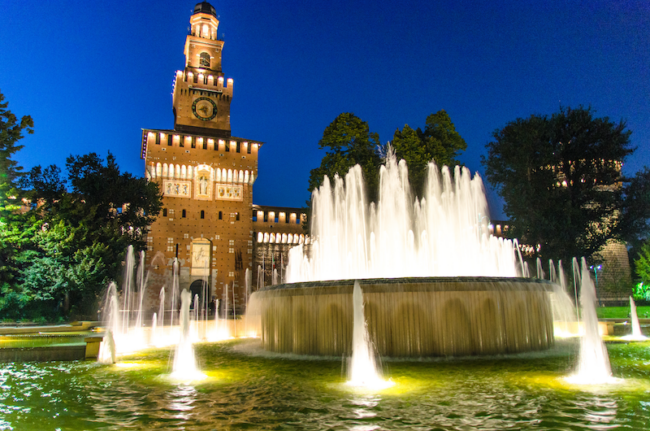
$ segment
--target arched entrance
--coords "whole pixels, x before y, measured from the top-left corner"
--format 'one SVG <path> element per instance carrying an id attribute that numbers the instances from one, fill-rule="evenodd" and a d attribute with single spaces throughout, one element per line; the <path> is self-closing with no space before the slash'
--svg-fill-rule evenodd
<path id="1" fill-rule="evenodd" d="M 211 305 L 205 302 L 210 300 L 209 296 L 208 285 L 207 281 L 201 280 L 196 280 L 190 284 L 190 291 L 192 298 L 190 309 L 194 310 L 194 303 L 196 295 L 198 295 L 198 305 L 203 317 L 204 313 L 211 312 Z"/>

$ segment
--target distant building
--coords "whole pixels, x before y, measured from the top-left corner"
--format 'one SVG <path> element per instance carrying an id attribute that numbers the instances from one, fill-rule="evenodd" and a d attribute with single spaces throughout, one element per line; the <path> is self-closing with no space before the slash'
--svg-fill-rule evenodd
<path id="1" fill-rule="evenodd" d="M 254 289 L 258 279 L 264 284 L 271 284 L 273 265 L 282 272 L 281 262 L 285 264 L 288 247 L 305 241 L 302 225 L 305 217 L 298 208 L 261 207 L 253 205 L 253 186 L 258 177 L 258 156 L 263 144 L 261 140 L 231 136 L 230 107 L 233 96 L 233 79 L 225 79 L 221 64 L 224 42 L 216 37 L 219 23 L 214 7 L 205 1 L 196 5 L 190 20 L 190 32 L 186 38 L 184 50 L 186 61 L 185 68 L 176 72 L 173 94 L 174 129 L 142 129 L 141 158 L 145 160 L 145 176 L 159 184 L 163 194 L 163 209 L 156 222 L 151 225 L 147 238 L 147 261 L 152 267 L 148 285 L 150 298 L 154 300 L 163 285 L 170 293 L 173 261 L 177 257 L 180 289 L 188 288 L 202 300 L 222 299 L 226 286 L 234 286 L 234 306 L 240 313 L 245 305 L 244 290 L 245 269 L 251 269 Z M 267 270 L 267 277 L 257 274 L 258 265 Z M 256 247 L 265 249 L 258 254 Z"/>

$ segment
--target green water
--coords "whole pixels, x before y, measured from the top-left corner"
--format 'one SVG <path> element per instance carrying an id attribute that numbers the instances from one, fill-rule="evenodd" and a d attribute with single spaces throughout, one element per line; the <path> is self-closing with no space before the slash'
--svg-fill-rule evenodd
<path id="1" fill-rule="evenodd" d="M 608 344 L 614 375 L 622 380 L 621 384 L 598 387 L 570 386 L 561 378 L 569 373 L 575 360 L 576 345 L 564 343 L 551 353 L 510 358 L 462 359 L 414 362 L 390 361 L 384 364 L 386 374 L 397 384 L 392 388 L 374 393 L 349 390 L 345 385 L 340 360 L 311 360 L 256 356 L 250 353 L 255 345 L 250 340 L 196 345 L 198 360 L 208 378 L 200 383 L 179 385 L 164 378 L 171 366 L 170 350 L 152 350 L 125 358 L 120 366 L 102 365 L 92 362 L 69 362 L 0 364 L 0 429 L 33 430 L 150 429 L 221 430 L 236 429 L 263 430 L 398 430 L 607 429 L 650 430 L 650 342 L 631 344 Z"/>

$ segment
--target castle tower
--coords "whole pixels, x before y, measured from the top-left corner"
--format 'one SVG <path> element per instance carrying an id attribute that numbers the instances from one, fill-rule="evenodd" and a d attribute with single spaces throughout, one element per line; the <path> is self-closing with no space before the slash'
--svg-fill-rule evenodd
<path id="1" fill-rule="evenodd" d="M 208 2 L 198 3 L 190 19 L 191 27 L 184 49 L 186 60 L 185 69 L 177 72 L 173 93 L 174 129 L 143 129 L 141 152 L 141 158 L 145 160 L 145 174 L 147 179 L 158 183 L 163 194 L 163 209 L 147 234 L 147 258 L 151 267 L 148 289 L 151 294 L 151 308 L 157 308 L 157 297 L 161 287 L 166 286 L 166 310 L 171 304 L 172 264 L 177 258 L 179 265 L 180 290 L 187 288 L 199 296 L 201 304 L 213 303 L 216 298 L 223 304 L 227 286 L 230 315 L 234 307 L 240 311 L 245 306 L 244 281 L 245 270 L 253 267 L 253 236 L 252 213 L 253 185 L 258 175 L 258 151 L 263 142 L 231 136 L 230 121 L 230 105 L 232 97 L 232 79 L 225 80 L 221 67 L 221 54 L 224 42 L 217 39 L 218 22 L 215 10 Z"/>
<path id="2" fill-rule="evenodd" d="M 207 1 L 195 5 L 194 12 L 190 19 L 190 33 L 186 38 L 184 50 L 185 58 L 185 68 L 181 71 L 177 71 L 175 81 L 173 96 L 174 129 L 181 132 L 200 133 L 215 137 L 227 138 L 231 136 L 230 119 L 230 105 L 233 93 L 233 80 L 224 78 L 222 70 L 222 51 L 224 43 L 216 37 L 219 23 L 215 9 Z"/>

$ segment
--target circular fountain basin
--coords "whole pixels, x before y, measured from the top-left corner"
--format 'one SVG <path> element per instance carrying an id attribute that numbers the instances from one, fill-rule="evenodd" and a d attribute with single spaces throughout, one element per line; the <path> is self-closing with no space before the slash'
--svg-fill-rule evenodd
<path id="1" fill-rule="evenodd" d="M 547 349 L 554 344 L 552 311 L 549 295 L 554 285 L 548 281 L 524 278 L 466 277 L 427 277 L 423 278 L 372 279 L 359 280 L 364 296 L 364 312 L 371 341 L 380 355 L 392 357 L 416 357 L 505 354 Z M 299 354 L 337 356 L 352 353 L 353 311 L 352 293 L 355 280 L 332 280 L 269 286 L 255 293 L 251 303 L 257 310 L 263 347 L 269 351 Z"/>

